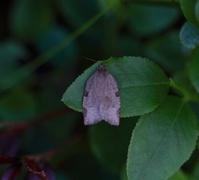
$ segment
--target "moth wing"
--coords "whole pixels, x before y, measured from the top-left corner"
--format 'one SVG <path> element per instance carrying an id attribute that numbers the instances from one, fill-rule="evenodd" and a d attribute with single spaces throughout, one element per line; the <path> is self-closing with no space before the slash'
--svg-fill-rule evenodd
<path id="1" fill-rule="evenodd" d="M 110 124 L 115 126 L 119 125 L 120 113 L 121 104 L 120 99 L 118 86 L 116 81 L 113 76 L 109 73 L 109 75 L 107 77 L 107 85 L 105 86 L 108 86 L 109 96 L 108 96 L 110 103 L 108 107 L 105 111 L 104 116 L 104 120 Z"/>
<path id="2" fill-rule="evenodd" d="M 102 121 L 102 119 L 100 115 L 99 115 L 97 110 L 94 108 L 89 108 L 89 110 L 84 109 L 84 111 L 87 111 L 85 112 L 84 113 L 84 124 L 87 125 L 92 125 L 97 123 L 101 121 Z"/>
<path id="3" fill-rule="evenodd" d="M 84 124 L 86 125 L 90 125 L 95 124 L 101 121 L 102 121 L 102 119 L 98 111 L 97 106 L 96 100 L 97 98 L 95 94 L 95 86 L 97 82 L 98 76 L 98 71 L 96 71 L 87 81 L 86 85 L 85 90 L 83 101 L 83 106 Z"/>

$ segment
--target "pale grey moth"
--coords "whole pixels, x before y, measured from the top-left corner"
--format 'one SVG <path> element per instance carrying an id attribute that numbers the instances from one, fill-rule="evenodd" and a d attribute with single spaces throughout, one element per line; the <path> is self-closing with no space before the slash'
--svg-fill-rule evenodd
<path id="1" fill-rule="evenodd" d="M 110 124 L 115 126 L 119 125 L 120 108 L 121 106 L 119 92 L 117 83 L 113 76 L 107 71 L 105 67 L 101 64 L 96 72 L 93 74 L 91 76 L 87 81 L 83 98 L 83 106 L 84 124 L 86 125 L 90 125 L 95 124 L 103 120 L 104 120 Z"/>

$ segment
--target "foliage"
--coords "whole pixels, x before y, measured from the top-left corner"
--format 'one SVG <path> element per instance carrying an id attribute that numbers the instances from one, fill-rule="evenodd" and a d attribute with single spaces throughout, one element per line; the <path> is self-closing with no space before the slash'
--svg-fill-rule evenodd
<path id="1" fill-rule="evenodd" d="M 16 0 L 2 2 L 1 6 L 0 53 L 0 90 L 1 94 L 0 109 L 0 173 L 1 179 L 87 179 L 124 179 L 162 180 L 166 179 L 175 180 L 193 180 L 199 177 L 199 164 L 197 140 L 198 136 L 199 97 L 199 0 L 146 0 L 126 1 L 112 0 L 108 1 L 100 0 L 81 1 L 65 0 Z M 116 127 L 111 126 L 104 122 L 91 126 L 85 127 L 83 123 L 82 108 L 82 99 L 86 81 L 97 68 L 101 62 L 114 77 L 118 83 L 121 99 L 121 112 L 120 125 Z M 87 58 L 92 58 L 96 60 L 91 67 L 87 68 L 91 63 Z"/>

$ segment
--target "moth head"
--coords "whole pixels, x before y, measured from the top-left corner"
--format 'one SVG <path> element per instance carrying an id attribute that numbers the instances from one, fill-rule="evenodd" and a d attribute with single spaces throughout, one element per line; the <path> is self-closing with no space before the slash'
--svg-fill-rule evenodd
<path id="1" fill-rule="evenodd" d="M 99 68 L 98 69 L 99 72 L 106 72 L 107 71 L 105 67 L 103 66 L 105 65 L 100 64 Z"/>

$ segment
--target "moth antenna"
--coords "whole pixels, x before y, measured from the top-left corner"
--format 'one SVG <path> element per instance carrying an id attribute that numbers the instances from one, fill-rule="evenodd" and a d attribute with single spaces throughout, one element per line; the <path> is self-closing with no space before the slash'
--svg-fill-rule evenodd
<path id="1" fill-rule="evenodd" d="M 96 63 L 97 61 L 93 59 L 87 57 L 83 57 L 84 59 L 89 60 Z"/>

